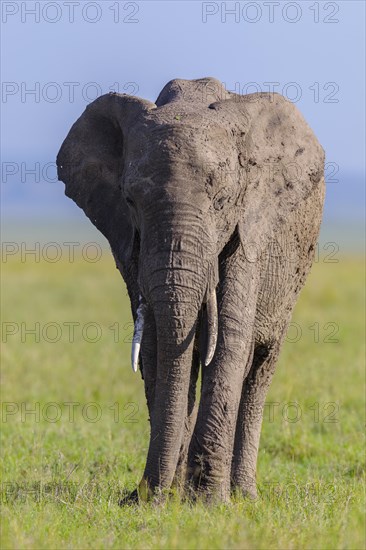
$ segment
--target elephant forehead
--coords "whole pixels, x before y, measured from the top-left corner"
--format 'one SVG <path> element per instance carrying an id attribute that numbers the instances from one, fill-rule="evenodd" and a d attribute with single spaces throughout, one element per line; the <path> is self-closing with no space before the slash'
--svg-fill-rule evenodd
<path id="1" fill-rule="evenodd" d="M 199 163 L 208 161 L 212 162 L 216 160 L 218 162 L 232 153 L 235 148 L 235 142 L 232 131 L 227 126 L 216 121 L 209 120 L 205 117 L 195 116 L 189 114 L 159 117 L 148 121 L 143 127 L 133 129 L 128 145 L 131 153 L 141 160 L 141 163 L 149 163 L 153 160 L 171 164 L 182 162 Z"/>
<path id="2" fill-rule="evenodd" d="M 145 120 L 158 125 L 169 125 L 175 127 L 181 127 L 190 126 L 200 130 L 209 127 L 214 128 L 215 126 L 222 127 L 226 127 L 227 121 L 225 117 L 221 113 L 200 101 L 192 102 L 182 101 L 173 102 L 151 110 L 145 114 Z"/>
<path id="3" fill-rule="evenodd" d="M 171 202 L 200 202 L 204 211 L 209 208 L 209 199 L 217 193 L 224 184 L 227 189 L 237 180 L 237 172 L 238 156 L 226 128 L 219 125 L 213 124 L 209 131 L 205 128 L 198 128 L 187 122 L 174 124 L 147 124 L 143 132 L 136 130 L 136 139 L 130 140 L 130 151 L 127 155 L 124 174 L 124 188 L 135 196 L 144 197 L 150 202 L 154 196 L 154 202 L 160 197 L 163 201 L 167 199 Z"/>

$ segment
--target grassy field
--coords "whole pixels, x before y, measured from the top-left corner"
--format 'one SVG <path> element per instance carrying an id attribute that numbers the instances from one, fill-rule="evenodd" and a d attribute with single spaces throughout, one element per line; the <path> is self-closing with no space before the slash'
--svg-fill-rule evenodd
<path id="1" fill-rule="evenodd" d="M 133 374 L 129 364 L 131 329 L 129 305 L 124 286 L 106 251 L 98 262 L 91 263 L 80 258 L 71 263 L 64 258 L 54 263 L 28 258 L 24 264 L 17 256 L 3 265 L 2 362 L 2 439 L 1 443 L 2 481 L 2 548 L 81 548 L 191 549 L 196 548 L 273 549 L 361 549 L 365 547 L 363 509 L 364 501 L 364 374 L 363 261 L 357 258 L 340 258 L 338 263 L 317 262 L 298 303 L 268 398 L 261 441 L 258 470 L 259 499 L 254 502 L 238 498 L 229 505 L 209 506 L 199 503 L 193 506 L 174 499 L 163 505 L 145 505 L 120 509 L 117 505 L 119 495 L 126 489 L 134 489 L 142 474 L 148 441 L 147 413 L 141 377 Z"/>

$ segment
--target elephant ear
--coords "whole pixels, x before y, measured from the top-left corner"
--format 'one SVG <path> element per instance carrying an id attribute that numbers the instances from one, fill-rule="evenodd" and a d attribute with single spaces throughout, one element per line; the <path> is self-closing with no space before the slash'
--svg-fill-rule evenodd
<path id="1" fill-rule="evenodd" d="M 131 298 L 135 301 L 131 269 L 131 258 L 134 249 L 135 233 L 127 205 L 122 193 L 122 176 L 124 168 L 124 146 L 127 133 L 142 113 L 156 106 L 152 103 L 127 95 L 107 94 L 92 102 L 72 127 L 62 145 L 57 157 L 58 179 L 65 183 L 65 194 L 73 200 L 108 240 L 117 264 L 127 284 Z"/>
<path id="2" fill-rule="evenodd" d="M 320 186 L 324 186 L 324 152 L 317 139 L 297 108 L 289 101 L 279 94 L 267 93 L 257 93 L 244 96 L 238 95 L 229 100 L 214 104 L 209 107 L 221 112 L 234 130 L 237 142 L 238 162 L 242 184 L 240 221 L 238 225 L 241 241 L 258 242 L 259 235 L 270 234 L 287 219 L 290 213 L 295 210 Z"/>

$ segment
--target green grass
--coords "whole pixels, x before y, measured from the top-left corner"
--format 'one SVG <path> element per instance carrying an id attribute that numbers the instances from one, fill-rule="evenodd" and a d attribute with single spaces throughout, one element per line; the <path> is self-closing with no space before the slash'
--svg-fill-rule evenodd
<path id="1" fill-rule="evenodd" d="M 261 441 L 258 470 L 259 499 L 255 502 L 238 498 L 229 505 L 182 504 L 174 498 L 163 505 L 145 505 L 120 509 L 117 505 L 119 495 L 126 489 L 133 489 L 142 475 L 148 440 L 147 414 L 141 378 L 132 373 L 129 362 L 131 329 L 128 299 L 122 282 L 109 256 L 106 252 L 95 265 L 84 261 L 48 263 L 10 261 L 3 265 L 2 364 L 2 548 L 139 548 L 186 549 L 201 548 L 360 549 L 365 547 L 363 510 L 364 502 L 364 384 L 363 262 L 356 258 L 343 258 L 337 263 L 316 263 L 299 300 L 268 398 Z M 39 322 L 40 342 L 25 331 Z M 68 325 L 76 321 L 74 342 L 70 342 Z M 96 329 L 86 323 L 98 323 L 100 339 L 92 344 Z M 16 334 L 6 336 L 6 327 L 19 330 Z M 56 343 L 47 341 L 60 336 Z M 77 403 L 72 414 L 71 402 Z M 36 411 L 33 415 L 26 412 L 32 408 Z"/>

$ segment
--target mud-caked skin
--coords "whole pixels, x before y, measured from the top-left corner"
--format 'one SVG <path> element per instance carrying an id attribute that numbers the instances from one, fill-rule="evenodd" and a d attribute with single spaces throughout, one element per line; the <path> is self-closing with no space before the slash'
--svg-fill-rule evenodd
<path id="1" fill-rule="evenodd" d="M 57 157 L 59 179 L 66 183 L 66 195 L 73 199 L 108 240 L 118 267 L 127 285 L 135 319 L 140 295 L 146 307 L 140 357 L 151 426 L 151 434 L 145 470 L 138 491 L 132 497 L 149 498 L 177 484 L 190 494 L 228 500 L 232 490 L 256 496 L 256 465 L 264 403 L 293 308 L 312 263 L 321 220 L 324 195 L 324 153 L 315 136 L 295 106 L 279 94 L 264 93 L 241 96 L 229 92 L 216 79 L 174 80 L 166 85 L 155 103 L 126 95 L 112 94 L 103 96 L 91 103 L 71 129 Z M 205 366 L 209 335 L 209 295 L 217 298 L 218 322 L 217 339 L 212 360 Z M 201 394 L 196 405 L 196 383 L 200 367 L 202 371 Z"/>

